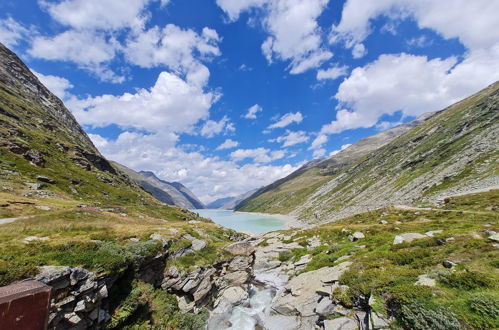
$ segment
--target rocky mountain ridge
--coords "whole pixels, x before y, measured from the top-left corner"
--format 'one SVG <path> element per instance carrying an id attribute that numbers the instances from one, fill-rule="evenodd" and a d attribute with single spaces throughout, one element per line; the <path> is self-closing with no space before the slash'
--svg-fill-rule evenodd
<path id="1" fill-rule="evenodd" d="M 232 210 L 236 208 L 239 203 L 248 198 L 258 191 L 258 188 L 237 196 L 221 198 L 214 201 L 207 205 L 207 208 L 212 209 L 221 209 Z"/>
<path id="2" fill-rule="evenodd" d="M 147 171 L 143 171 L 137 172 L 125 166 L 115 162 L 111 162 L 114 166 L 127 175 L 136 183 L 160 201 L 169 205 L 182 207 L 188 209 L 201 209 L 205 207 L 203 203 L 188 189 L 180 183 L 176 182 L 172 183 L 159 179 L 153 172 Z"/>
<path id="3" fill-rule="evenodd" d="M 358 142 L 326 160 L 317 161 L 301 169 L 284 179 L 264 188 L 238 205 L 237 210 L 276 213 L 289 213 L 309 222 L 323 222 L 336 220 L 357 213 L 389 205 L 420 203 L 436 203 L 444 197 L 455 193 L 474 190 L 478 187 L 495 187 L 499 185 L 498 149 L 499 137 L 499 114 L 498 107 L 499 83 L 495 83 L 482 91 L 441 111 L 424 116 L 415 122 L 390 130 L 386 136 L 382 133 Z"/>

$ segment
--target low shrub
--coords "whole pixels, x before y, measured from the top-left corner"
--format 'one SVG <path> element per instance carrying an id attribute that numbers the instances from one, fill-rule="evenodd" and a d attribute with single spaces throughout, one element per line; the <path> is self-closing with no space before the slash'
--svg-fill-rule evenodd
<path id="1" fill-rule="evenodd" d="M 499 294 L 490 292 L 481 292 L 472 295 L 468 300 L 469 308 L 474 312 L 482 316 L 488 316 L 492 318 L 499 319 Z"/>
<path id="2" fill-rule="evenodd" d="M 471 290 L 481 288 L 486 288 L 491 287 L 493 282 L 491 278 L 488 276 L 486 274 L 474 271 L 470 271 L 468 272 L 450 273 L 446 275 L 439 277 L 439 281 L 447 287 L 456 288 L 467 290 Z"/>
<path id="3" fill-rule="evenodd" d="M 402 305 L 402 307 L 397 311 L 396 316 L 398 321 L 404 329 L 417 330 L 459 330 L 464 328 L 461 325 L 454 314 L 446 308 L 442 306 L 434 306 L 430 307 L 418 302 Z"/>

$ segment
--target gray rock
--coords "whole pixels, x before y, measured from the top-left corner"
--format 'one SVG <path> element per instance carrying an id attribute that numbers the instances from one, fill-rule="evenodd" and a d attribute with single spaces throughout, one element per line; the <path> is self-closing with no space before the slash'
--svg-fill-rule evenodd
<path id="1" fill-rule="evenodd" d="M 183 238 L 190 240 L 192 244 L 190 248 L 194 251 L 198 251 L 204 249 L 207 245 L 208 244 L 204 241 L 196 238 L 188 234 L 183 235 Z"/>
<path id="2" fill-rule="evenodd" d="M 433 237 L 435 234 L 439 234 L 443 232 L 443 230 L 432 230 L 434 231 L 429 231 L 424 234 L 425 235 L 429 237 Z"/>
<path id="3" fill-rule="evenodd" d="M 85 300 L 81 300 L 79 301 L 78 301 L 74 309 L 74 312 L 80 312 L 85 311 L 86 307 L 86 303 Z"/>
<path id="4" fill-rule="evenodd" d="M 35 178 L 39 181 L 50 184 L 55 184 L 56 182 L 56 181 L 45 176 L 38 176 Z"/>
<path id="5" fill-rule="evenodd" d="M 72 269 L 70 277 L 70 281 L 71 285 L 75 285 L 76 284 L 80 281 L 85 279 L 89 277 L 89 272 L 85 269 L 78 267 Z"/>
<path id="6" fill-rule="evenodd" d="M 211 278 L 207 275 L 201 282 L 194 292 L 193 293 L 193 297 L 195 302 L 196 302 L 202 299 L 209 293 L 213 286 Z"/>
<path id="7" fill-rule="evenodd" d="M 219 301 L 225 301 L 233 305 L 236 305 L 249 298 L 248 292 L 247 292 L 242 288 L 238 286 L 233 286 L 235 287 L 230 287 L 224 290 L 220 296 L 217 300 L 216 305 L 221 302 Z"/>
<path id="8" fill-rule="evenodd" d="M 316 313 L 321 316 L 325 317 L 330 315 L 333 314 L 334 308 L 335 306 L 332 301 L 329 297 L 325 297 L 320 300 L 320 301 L 315 309 L 315 313 Z"/>
<path id="9" fill-rule="evenodd" d="M 428 275 L 424 274 L 418 276 L 418 281 L 414 284 L 417 285 L 433 287 L 436 286 L 436 280 L 429 277 Z"/>
<path id="10" fill-rule="evenodd" d="M 384 220 L 381 220 L 380 219 L 379 224 L 383 224 L 384 225 L 388 224 L 388 221 Z"/>
<path id="11" fill-rule="evenodd" d="M 348 236 L 349 240 L 353 242 L 358 241 L 360 239 L 366 238 L 364 237 L 366 236 L 362 233 L 360 232 L 356 232 Z"/>
<path id="12" fill-rule="evenodd" d="M 35 208 L 41 210 L 45 211 L 49 211 L 52 209 L 48 206 L 42 205 L 37 205 L 39 206 L 35 206 Z"/>
<path id="13" fill-rule="evenodd" d="M 25 184 L 27 185 L 30 190 L 38 190 L 42 189 L 46 186 L 45 184 L 35 183 L 26 182 Z"/>
<path id="14" fill-rule="evenodd" d="M 228 266 L 228 270 L 231 271 L 245 271 L 251 267 L 251 264 L 252 260 L 250 257 L 240 256 L 241 255 L 234 257 L 230 262 Z"/>
<path id="15" fill-rule="evenodd" d="M 488 237 L 488 239 L 493 241 L 495 242 L 499 242 L 499 233 L 496 233 Z"/>
<path id="16" fill-rule="evenodd" d="M 350 318 L 345 317 L 341 317 L 331 320 L 325 320 L 324 323 L 324 329 L 327 330 L 354 330 L 358 329 L 358 325 L 356 321 Z"/>
<path id="17" fill-rule="evenodd" d="M 396 244 L 408 243 L 413 241 L 414 240 L 418 239 L 427 238 L 427 236 L 417 233 L 403 233 L 405 234 L 396 235 L 393 242 L 394 246 Z"/>
<path id="18" fill-rule="evenodd" d="M 294 263 L 295 268 L 296 267 L 308 264 L 312 259 L 310 255 L 303 255 L 298 261 Z"/>
<path id="19" fill-rule="evenodd" d="M 162 235 L 157 233 L 154 233 L 150 235 L 150 239 L 156 241 L 158 241 L 162 243 L 164 248 L 170 246 L 171 242 L 170 240 Z"/>
<path id="20" fill-rule="evenodd" d="M 372 312 L 374 313 L 371 313 L 370 321 L 373 328 L 376 329 L 390 329 L 390 320 L 383 317 L 377 313 L 376 312 Z"/>
<path id="21" fill-rule="evenodd" d="M 449 260 L 444 260 L 442 264 L 445 268 L 450 268 L 448 269 L 454 268 L 457 264 Z"/>
<path id="22" fill-rule="evenodd" d="M 316 308 L 321 296 L 318 292 L 325 292 L 330 291 L 330 283 L 338 281 L 340 277 L 348 268 L 353 263 L 349 262 L 345 262 L 333 267 L 326 267 L 313 271 L 303 273 L 295 277 L 285 285 L 285 293 L 276 299 L 272 307 L 276 312 L 286 315 L 299 315 L 303 317 L 314 316 Z"/>
<path id="23" fill-rule="evenodd" d="M 254 253 L 255 249 L 254 248 L 250 242 L 245 241 L 243 242 L 239 242 L 231 244 L 225 247 L 224 249 L 230 253 L 236 255 L 244 255 L 248 256 Z"/>

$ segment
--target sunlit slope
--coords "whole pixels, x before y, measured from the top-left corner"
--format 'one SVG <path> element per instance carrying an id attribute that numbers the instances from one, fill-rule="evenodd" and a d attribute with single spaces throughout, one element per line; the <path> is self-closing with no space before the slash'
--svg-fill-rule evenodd
<path id="1" fill-rule="evenodd" d="M 383 145 L 373 144 L 362 152 L 351 152 L 352 157 L 345 157 L 342 153 L 348 153 L 351 146 L 339 154 L 324 161 L 316 162 L 257 193 L 239 205 L 238 210 L 277 213 L 292 213 L 303 219 L 313 222 L 329 221 L 391 204 L 409 204 L 417 202 L 434 202 L 447 195 L 483 188 L 497 186 L 499 182 L 498 150 L 499 116 L 498 101 L 499 83 L 496 83 L 474 95 L 439 112 L 420 119 L 415 126 L 395 137 L 390 142 Z"/>

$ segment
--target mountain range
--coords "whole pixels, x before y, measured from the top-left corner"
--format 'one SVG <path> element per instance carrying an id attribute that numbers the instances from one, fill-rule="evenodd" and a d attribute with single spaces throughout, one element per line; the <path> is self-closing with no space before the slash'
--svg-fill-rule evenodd
<path id="1" fill-rule="evenodd" d="M 436 204 L 447 196 L 499 186 L 499 149 L 499 111 L 498 107 L 499 83 L 496 82 L 485 89 L 441 111 L 424 115 L 415 120 L 361 140 L 335 155 L 325 159 L 313 161 L 286 177 L 260 189 L 248 198 L 239 203 L 235 210 L 241 211 L 291 214 L 308 222 L 326 222 L 393 204 Z"/>
<path id="2" fill-rule="evenodd" d="M 191 191 L 182 184 L 178 182 L 169 182 L 159 179 L 152 171 L 143 171 L 137 172 L 125 166 L 115 162 L 112 162 L 113 165 L 126 174 L 146 191 L 148 192 L 160 201 L 169 205 L 173 205 L 189 209 L 202 209 L 206 207 Z"/>

